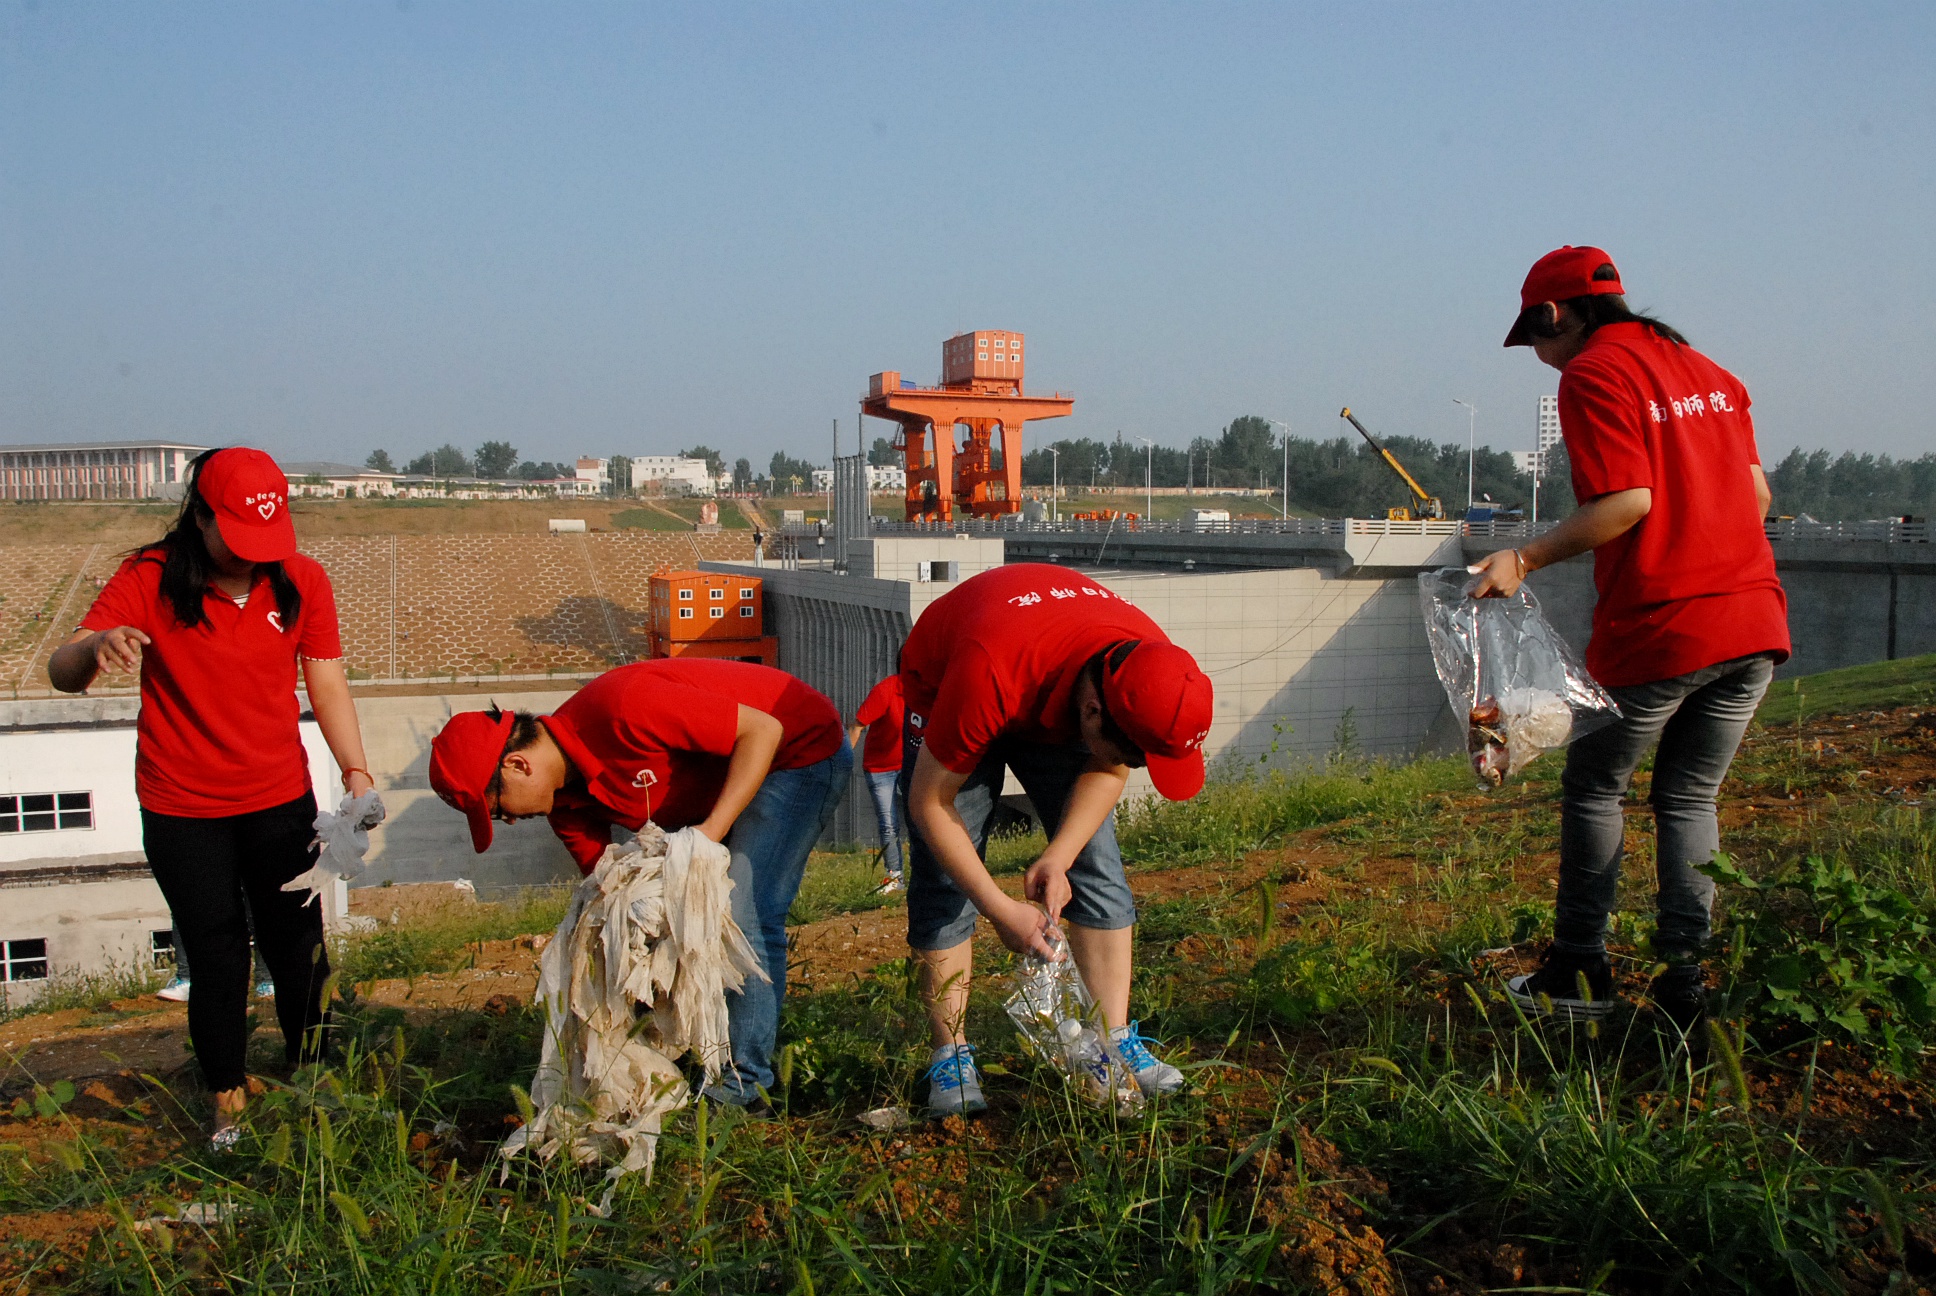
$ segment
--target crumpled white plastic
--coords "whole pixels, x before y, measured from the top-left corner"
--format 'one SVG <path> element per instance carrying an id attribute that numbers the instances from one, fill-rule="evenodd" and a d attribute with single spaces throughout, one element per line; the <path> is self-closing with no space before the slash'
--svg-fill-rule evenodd
<path id="1" fill-rule="evenodd" d="M 498 1149 L 507 1160 L 528 1149 L 546 1162 L 562 1152 L 580 1166 L 616 1160 L 605 1176 L 613 1183 L 634 1170 L 650 1175 L 664 1115 L 687 1104 L 690 1091 L 674 1060 L 691 1052 L 708 1084 L 731 1057 L 725 993 L 741 989 L 749 976 L 770 981 L 752 946 L 731 915 L 730 851 L 689 827 L 669 835 L 648 822 L 633 844 L 609 846 L 583 882 L 542 957 L 536 1001 L 548 1007 L 548 1024 L 525 1121 Z"/>
<path id="2" fill-rule="evenodd" d="M 344 796 L 336 812 L 322 811 L 315 819 L 313 827 L 317 835 L 312 844 L 322 847 L 314 866 L 283 885 L 280 890 L 290 892 L 307 889 L 310 893 L 304 904 L 319 900 L 324 891 L 338 878 L 352 878 L 362 871 L 369 844 L 368 831 L 384 821 L 387 812 L 376 790 L 372 789 L 358 797 Z"/>
<path id="3" fill-rule="evenodd" d="M 1051 927 L 1046 940 L 1057 957 L 1049 960 L 1031 952 L 1022 957 L 1015 977 L 1016 989 L 1003 1005 L 1029 1049 L 1058 1068 L 1093 1100 L 1105 1102 L 1112 1093 L 1119 1109 L 1127 1114 L 1142 1110 L 1143 1096 L 1134 1074 L 1120 1054 L 1073 959 L 1068 956 L 1061 931 Z M 1070 1053 L 1070 1024 L 1078 1037 L 1086 1033 L 1101 1053 L 1104 1076 L 1099 1078 L 1078 1067 Z"/>

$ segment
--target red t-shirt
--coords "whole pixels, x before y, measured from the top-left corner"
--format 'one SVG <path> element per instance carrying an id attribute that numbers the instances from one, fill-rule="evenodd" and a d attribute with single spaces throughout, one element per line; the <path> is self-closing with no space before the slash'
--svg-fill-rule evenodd
<path id="1" fill-rule="evenodd" d="M 617 668 L 590 681 L 543 723 L 581 776 L 556 793 L 549 823 L 583 870 L 589 872 L 609 842 L 612 823 L 637 831 L 648 819 L 669 830 L 700 823 L 711 813 L 724 781 L 737 733 L 737 707 L 743 704 L 775 717 L 785 732 L 771 768 L 802 768 L 833 756 L 844 740 L 838 712 L 826 697 L 786 672 L 750 663 L 696 659 L 656 659 Z"/>
<path id="2" fill-rule="evenodd" d="M 856 714 L 856 724 L 868 726 L 862 757 L 863 770 L 870 773 L 898 771 L 903 764 L 903 728 L 905 712 L 905 700 L 900 674 L 894 674 L 883 679 L 868 694 Z"/>
<path id="3" fill-rule="evenodd" d="M 311 789 L 308 761 L 298 733 L 297 658 L 329 660 L 342 657 L 334 593 L 324 568 L 301 554 L 281 564 L 303 597 L 296 624 L 284 626 L 267 576 L 258 577 L 243 606 L 212 588 L 204 592 L 204 622 L 193 630 L 182 627 L 159 590 L 163 556 L 152 552 L 129 557 L 106 584 L 80 625 L 95 632 L 125 625 L 144 631 L 153 641 L 142 649 L 140 710 L 137 727 L 136 787 L 141 807 L 157 814 L 214 819 L 283 805 Z"/>
<path id="4" fill-rule="evenodd" d="M 1608 493 L 1644 487 L 1652 491 L 1651 511 L 1637 526 L 1594 551 L 1596 603 L 1586 659 L 1590 672 L 1608 685 L 1633 685 L 1679 676 L 1719 662 L 1769 650 L 1785 661 L 1790 649 L 1785 600 L 1763 525 L 1750 467 L 1759 463 L 1746 390 L 1739 380 L 1690 347 L 1673 344 L 1642 324 L 1624 323 L 1601 327 L 1561 374 L 1559 409 L 1576 498 L 1583 503 Z"/>
<path id="5" fill-rule="evenodd" d="M 1169 641 L 1149 616 L 1089 578 L 1059 564 L 1011 564 L 974 576 L 929 606 L 917 621 L 902 652 L 902 673 L 908 724 L 947 770 L 970 774 L 999 737 L 1056 745 L 1074 743 L 1079 736 L 1072 712 L 1073 690 L 1083 667 L 1098 653 L 1124 640 Z"/>

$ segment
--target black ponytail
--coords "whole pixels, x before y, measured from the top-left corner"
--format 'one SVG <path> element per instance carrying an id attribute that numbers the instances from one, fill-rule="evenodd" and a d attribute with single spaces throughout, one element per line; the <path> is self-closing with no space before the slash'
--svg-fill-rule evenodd
<path id="1" fill-rule="evenodd" d="M 205 622 L 204 597 L 215 566 L 200 528 L 214 513 L 199 492 L 200 469 L 217 450 L 206 451 L 191 461 L 185 475 L 182 507 L 174 523 L 160 539 L 133 552 L 139 558 L 161 563 L 160 593 L 170 606 L 179 625 L 189 630 Z M 293 627 L 301 609 L 301 593 L 280 562 L 255 564 L 268 579 L 283 625 Z"/>

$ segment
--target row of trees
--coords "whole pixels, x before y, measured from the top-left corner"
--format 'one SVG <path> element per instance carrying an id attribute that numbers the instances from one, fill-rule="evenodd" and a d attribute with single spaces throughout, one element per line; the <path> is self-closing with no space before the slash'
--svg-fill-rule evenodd
<path id="1" fill-rule="evenodd" d="M 1928 517 L 1936 513 L 1936 453 L 1927 453 L 1913 460 L 1847 452 L 1833 459 L 1825 449 L 1807 453 L 1797 448 L 1767 470 L 1777 512 L 1792 516 L 1806 514 L 1822 521 L 1847 521 L 1906 516 Z"/>
<path id="2" fill-rule="evenodd" d="M 1024 484 L 1048 486 L 1054 473 L 1064 486 L 1170 487 L 1283 489 L 1288 469 L 1291 509 L 1326 516 L 1373 516 L 1410 501 L 1405 486 L 1355 433 L 1323 441 L 1277 436 L 1270 421 L 1254 415 L 1234 419 L 1215 437 L 1198 437 L 1182 448 L 1125 440 L 1120 434 L 1112 443 L 1086 438 L 1056 441 L 1026 452 L 1023 463 Z M 1380 438 L 1428 492 L 1442 499 L 1454 515 L 1462 511 L 1466 494 L 1468 446 L 1404 436 Z M 1474 497 L 1509 505 L 1530 503 L 1534 482 L 1516 469 L 1510 454 L 1481 446 L 1474 456 Z M 1549 491 L 1542 482 L 1541 516 L 1560 516 L 1555 497 L 1568 491 Z M 1059 473 L 1051 451 L 1060 452 Z"/>

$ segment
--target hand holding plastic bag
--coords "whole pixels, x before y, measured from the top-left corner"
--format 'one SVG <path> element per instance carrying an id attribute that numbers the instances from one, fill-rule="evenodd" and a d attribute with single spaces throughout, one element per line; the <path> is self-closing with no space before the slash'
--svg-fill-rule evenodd
<path id="1" fill-rule="evenodd" d="M 310 894 L 305 903 L 315 900 L 338 878 L 350 878 L 361 872 L 368 847 L 368 831 L 382 822 L 387 814 L 378 793 L 373 789 L 358 797 L 344 796 L 336 812 L 321 811 L 313 824 L 317 837 L 312 844 L 322 847 L 316 862 L 309 870 L 281 886 L 283 891 L 308 890 Z"/>
<path id="2" fill-rule="evenodd" d="M 1120 1112 L 1129 1113 L 1142 1109 L 1143 1095 L 1134 1075 L 1121 1057 L 1110 1036 L 1058 929 L 1050 928 L 1047 939 L 1056 957 L 1053 961 L 1034 954 L 1023 955 L 1016 977 L 1017 989 L 1006 1002 L 1005 1009 L 1032 1050 L 1064 1071 L 1089 1101 L 1101 1104 L 1113 1097 Z"/>
<path id="3" fill-rule="evenodd" d="M 1618 706 L 1539 610 L 1538 602 L 1524 584 L 1512 597 L 1472 598 L 1472 575 L 1459 567 L 1419 574 L 1420 599 L 1435 668 L 1455 713 L 1466 719 L 1469 757 L 1481 784 L 1496 787 L 1517 774 L 1538 755 L 1620 718 Z"/>

